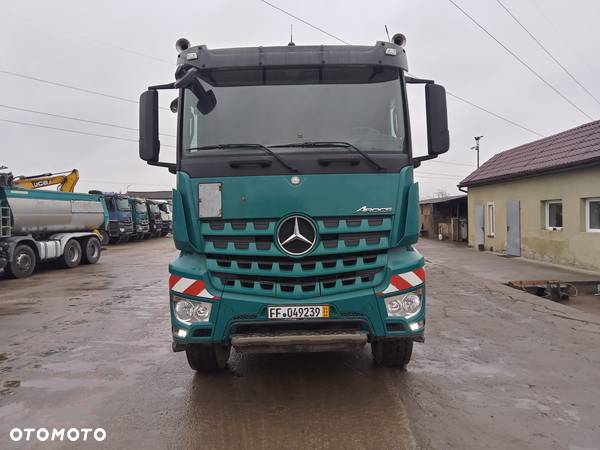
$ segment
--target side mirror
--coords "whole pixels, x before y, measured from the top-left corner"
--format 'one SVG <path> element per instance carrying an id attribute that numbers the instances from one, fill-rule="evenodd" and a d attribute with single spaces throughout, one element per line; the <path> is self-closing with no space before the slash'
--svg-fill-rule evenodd
<path id="1" fill-rule="evenodd" d="M 449 148 L 449 137 L 447 113 L 446 96 L 445 87 L 432 83 L 425 86 L 425 93 L 427 120 L 428 155 L 435 156 L 447 152 Z"/>
<path id="2" fill-rule="evenodd" d="M 160 143 L 158 136 L 158 92 L 155 90 L 147 90 L 141 94 L 140 98 L 139 133 L 139 155 L 141 159 L 149 163 L 154 163 L 159 161 Z"/>

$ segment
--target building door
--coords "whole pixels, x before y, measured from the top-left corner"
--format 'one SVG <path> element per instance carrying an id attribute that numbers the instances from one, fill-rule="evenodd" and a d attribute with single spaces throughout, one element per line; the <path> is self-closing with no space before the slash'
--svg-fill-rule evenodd
<path id="1" fill-rule="evenodd" d="M 518 201 L 507 201 L 507 205 L 506 209 L 507 213 L 507 255 L 514 256 L 521 256 L 521 247 L 520 224 L 520 202 Z"/>
<path id="2" fill-rule="evenodd" d="M 484 240 L 484 207 L 480 204 L 476 204 L 474 209 L 475 227 L 475 245 L 479 250 L 483 250 Z"/>

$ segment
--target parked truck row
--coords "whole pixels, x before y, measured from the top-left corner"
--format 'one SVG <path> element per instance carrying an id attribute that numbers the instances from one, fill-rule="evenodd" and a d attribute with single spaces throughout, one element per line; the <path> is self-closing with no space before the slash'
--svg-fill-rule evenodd
<path id="1" fill-rule="evenodd" d="M 137 241 L 154 237 L 167 236 L 172 230 L 172 216 L 170 204 L 164 200 L 153 200 L 131 197 L 121 193 L 94 191 L 90 191 L 90 194 L 102 195 L 108 211 L 109 219 L 107 226 L 100 231 L 103 245 L 118 244 L 131 241 Z"/>
<path id="2" fill-rule="evenodd" d="M 59 182 L 56 174 L 44 174 L 31 177 L 13 177 L 11 173 L 0 173 L 0 266 L 10 278 L 24 278 L 30 276 L 41 263 L 52 262 L 67 268 L 75 267 L 82 263 L 95 264 L 101 257 L 102 245 L 113 244 L 164 236 L 170 233 L 172 220 L 170 205 L 167 201 L 148 200 L 111 192 L 91 191 L 87 194 L 71 192 L 79 174 L 75 169 L 72 176 L 61 176 L 65 181 L 72 180 L 69 189 L 63 189 L 64 182 Z M 39 189 L 53 184 L 61 184 L 58 191 Z"/>

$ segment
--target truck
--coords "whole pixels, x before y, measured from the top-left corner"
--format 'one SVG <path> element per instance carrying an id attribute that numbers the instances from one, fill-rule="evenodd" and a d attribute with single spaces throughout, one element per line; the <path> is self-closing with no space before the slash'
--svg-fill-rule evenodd
<path id="1" fill-rule="evenodd" d="M 101 246 L 98 230 L 106 225 L 109 216 L 101 196 L 88 194 L 28 189 L 13 184 L 12 173 L 0 174 L 0 266 L 10 278 L 24 278 L 30 276 L 41 262 L 56 261 L 65 268 L 73 268 L 81 263 L 96 264 L 101 257 Z"/>
<path id="2" fill-rule="evenodd" d="M 390 42 L 380 41 L 372 46 L 286 46 L 209 49 L 206 45 L 192 46 L 184 38 L 176 42 L 178 53 L 174 82 L 149 87 L 140 95 L 139 156 L 150 165 L 164 167 L 176 175 L 176 187 L 173 191 L 173 238 L 180 255 L 169 265 L 169 295 L 173 351 L 185 351 L 190 368 L 200 372 L 225 370 L 232 348 L 241 353 L 356 350 L 370 344 L 374 364 L 404 368 L 411 358 L 413 343 L 424 341 L 426 300 L 424 258 L 414 246 L 419 236 L 419 195 L 412 171 L 422 163 L 449 150 L 445 89 L 440 84 L 408 75 L 404 35 L 396 34 Z M 179 123 L 175 162 L 160 161 L 158 90 L 176 89 L 178 97 L 171 105 Z M 413 156 L 406 87 L 424 85 L 428 154 Z"/>
<path id="3" fill-rule="evenodd" d="M 150 235 L 148 212 L 146 201 L 141 198 L 130 197 L 129 200 L 132 212 L 133 228 L 133 232 L 131 236 L 132 239 L 137 240 L 147 239 Z"/>
<path id="4" fill-rule="evenodd" d="M 169 202 L 165 200 L 155 200 L 161 212 L 162 225 L 162 229 L 161 236 L 167 236 L 172 230 L 172 213 L 171 206 Z"/>
<path id="5" fill-rule="evenodd" d="M 128 196 L 120 193 L 112 192 L 104 192 L 93 190 L 89 194 L 102 195 L 106 204 L 109 216 L 108 224 L 106 229 L 101 230 L 102 245 L 113 244 L 118 244 L 128 242 L 133 233 L 133 227 L 132 208 Z"/>
<path id="6" fill-rule="evenodd" d="M 154 200 L 147 199 L 146 202 L 148 212 L 149 224 L 149 236 L 156 238 L 161 236 L 163 228 L 162 219 L 162 215 L 158 205 Z"/>

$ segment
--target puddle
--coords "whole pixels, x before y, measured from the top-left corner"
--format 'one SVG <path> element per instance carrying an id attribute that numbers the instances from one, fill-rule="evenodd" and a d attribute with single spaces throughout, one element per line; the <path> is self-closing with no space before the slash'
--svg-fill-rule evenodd
<path id="1" fill-rule="evenodd" d="M 506 283 L 508 286 L 538 296 L 542 298 L 569 306 L 579 310 L 600 316 L 600 281 L 569 281 L 547 280 L 514 280 Z"/>

